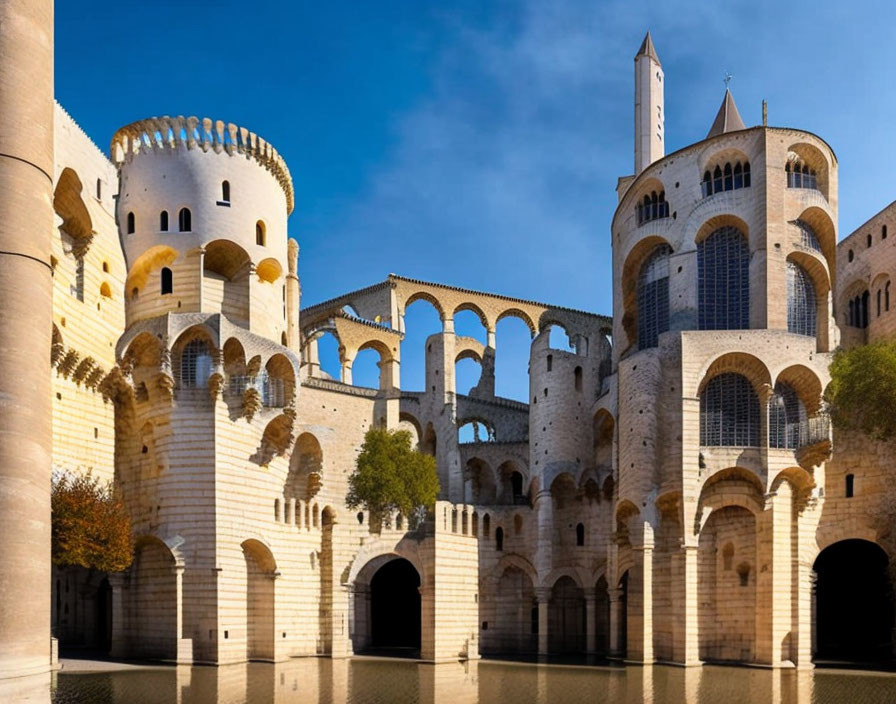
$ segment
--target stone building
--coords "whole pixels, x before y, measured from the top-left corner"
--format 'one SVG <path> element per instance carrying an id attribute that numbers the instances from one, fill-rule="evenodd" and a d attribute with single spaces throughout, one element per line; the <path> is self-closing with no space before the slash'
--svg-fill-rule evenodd
<path id="1" fill-rule="evenodd" d="M 837 158 L 822 138 L 799 129 L 745 125 L 728 91 L 705 139 L 665 156 L 663 70 L 649 34 L 635 58 L 635 174 L 620 178 L 612 227 L 613 317 L 389 274 L 383 282 L 301 309 L 297 243 L 286 235 L 295 195 L 287 164 L 268 142 L 242 127 L 208 119 L 164 117 L 141 120 L 116 131 L 107 157 L 57 104 L 53 113 L 52 270 L 52 460 L 56 472 L 91 472 L 120 486 L 134 524 L 137 552 L 131 569 L 119 574 L 53 569 L 52 630 L 63 646 L 106 647 L 112 655 L 217 664 L 316 655 L 343 657 L 372 648 L 405 648 L 432 662 L 475 658 L 487 653 L 586 653 L 644 663 L 721 661 L 807 668 L 820 658 L 889 658 L 893 617 L 885 569 L 889 559 L 887 449 L 861 438 L 833 436 L 821 401 L 833 349 L 891 336 L 889 271 L 896 263 L 886 227 L 896 228 L 892 205 L 837 244 Z M 346 485 L 366 430 L 373 426 L 409 429 L 420 450 L 436 457 L 442 495 L 427 523 L 413 531 L 399 514 L 379 524 L 345 506 Z M 528 404 L 495 395 L 496 326 L 507 317 L 522 321 L 531 335 Z M 419 300 L 434 308 L 442 328 L 425 341 L 425 390 L 402 390 L 400 370 L 406 310 Z M 367 349 L 379 356 L 379 389 L 353 385 L 352 364 Z M 341 371 L 337 379 L 321 369 L 319 343 L 324 335 L 336 337 Z M 481 365 L 481 377 L 469 393 L 457 392 L 456 364 L 469 358 Z M 484 341 L 455 333 L 455 317 L 472 311 L 485 329 Z M 554 347 L 550 332 L 562 327 L 569 347 Z"/>

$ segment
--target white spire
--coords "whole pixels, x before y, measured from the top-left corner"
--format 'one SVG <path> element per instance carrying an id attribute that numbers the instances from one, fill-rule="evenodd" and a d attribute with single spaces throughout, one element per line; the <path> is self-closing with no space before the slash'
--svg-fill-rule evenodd
<path id="1" fill-rule="evenodd" d="M 651 164 L 664 156 L 664 107 L 663 71 L 650 34 L 648 31 L 635 58 L 635 176 Z"/>

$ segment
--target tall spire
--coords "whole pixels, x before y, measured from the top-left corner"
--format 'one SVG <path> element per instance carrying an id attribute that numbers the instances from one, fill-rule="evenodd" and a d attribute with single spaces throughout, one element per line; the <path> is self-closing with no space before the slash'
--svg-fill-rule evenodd
<path id="1" fill-rule="evenodd" d="M 652 163 L 662 158 L 664 154 L 664 120 L 663 105 L 664 101 L 663 72 L 650 34 L 648 31 L 635 58 L 635 176 Z"/>
<path id="2" fill-rule="evenodd" d="M 651 58 L 659 64 L 660 62 L 655 49 L 650 32 L 648 31 L 644 39 L 636 56 L 636 59 L 643 55 Z"/>
<path id="3" fill-rule="evenodd" d="M 721 105 L 710 130 L 707 136 L 707 139 L 724 133 L 746 129 L 745 125 L 739 114 L 738 110 L 730 90 L 726 88 L 725 94 Z"/>

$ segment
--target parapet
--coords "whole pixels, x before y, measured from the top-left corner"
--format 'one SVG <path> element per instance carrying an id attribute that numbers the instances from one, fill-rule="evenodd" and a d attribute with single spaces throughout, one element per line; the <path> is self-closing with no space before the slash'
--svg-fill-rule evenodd
<path id="1" fill-rule="evenodd" d="M 274 176 L 285 192 L 287 203 L 287 214 L 291 213 L 294 207 L 294 193 L 292 180 L 285 161 L 273 146 L 247 129 L 234 124 L 208 118 L 163 116 L 139 120 L 118 129 L 111 140 L 110 151 L 112 161 L 118 166 L 140 152 L 183 149 L 222 152 L 232 155 L 242 155 L 254 159 Z"/>

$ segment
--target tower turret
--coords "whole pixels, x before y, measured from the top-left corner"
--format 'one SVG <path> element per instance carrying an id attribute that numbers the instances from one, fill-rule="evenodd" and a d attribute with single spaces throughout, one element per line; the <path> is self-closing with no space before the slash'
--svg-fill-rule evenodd
<path id="1" fill-rule="evenodd" d="M 635 163 L 634 174 L 638 174 L 651 164 L 664 156 L 664 108 L 663 71 L 650 34 L 648 31 L 635 58 Z"/>

